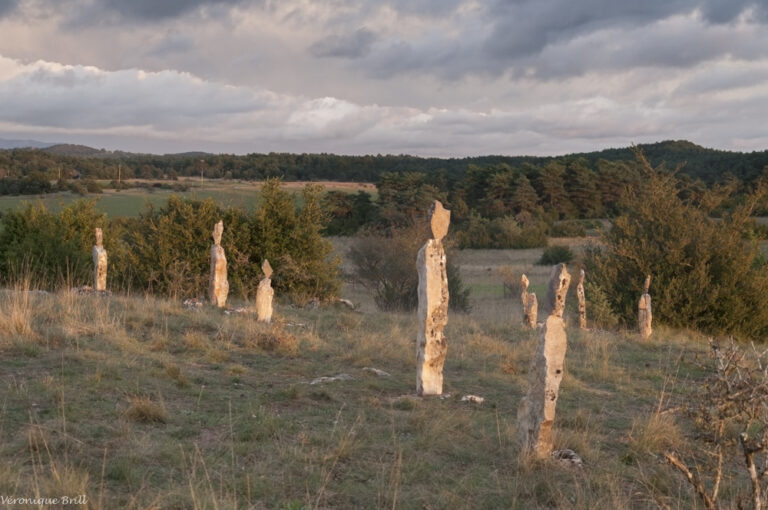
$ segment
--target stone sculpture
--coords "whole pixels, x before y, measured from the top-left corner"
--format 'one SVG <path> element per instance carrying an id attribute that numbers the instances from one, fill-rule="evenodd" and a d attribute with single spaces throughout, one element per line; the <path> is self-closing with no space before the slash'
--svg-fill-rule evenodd
<path id="1" fill-rule="evenodd" d="M 536 294 L 527 292 L 529 285 L 529 280 L 524 273 L 521 278 L 522 290 L 521 296 L 523 308 L 523 325 L 533 329 L 537 327 L 538 306 Z"/>
<path id="2" fill-rule="evenodd" d="M 649 289 L 652 276 L 648 275 L 645 281 L 644 287 L 644 291 L 640 299 L 638 306 L 638 323 L 641 336 L 644 339 L 648 339 L 652 333 L 652 315 L 651 298 L 649 294 Z"/>
<path id="3" fill-rule="evenodd" d="M 417 395 L 441 395 L 443 384 L 443 367 L 447 352 L 447 344 L 443 331 L 446 324 L 449 299 L 446 265 L 446 256 L 442 241 L 448 230 L 450 219 L 450 211 L 443 208 L 441 202 L 435 201 L 429 211 L 429 220 L 432 238 L 428 240 L 418 253 L 417 264 L 419 278 L 418 289 L 418 306 L 419 328 L 417 340 Z"/>
<path id="4" fill-rule="evenodd" d="M 214 227 L 212 237 L 214 242 L 210 251 L 210 258 L 211 270 L 209 280 L 209 300 L 212 305 L 221 308 L 225 306 L 228 294 L 229 286 L 227 278 L 227 263 L 224 250 L 221 245 L 221 239 L 223 232 L 223 221 L 219 221 Z"/>
<path id="5" fill-rule="evenodd" d="M 262 270 L 264 274 L 264 278 L 260 282 L 257 289 L 256 301 L 257 315 L 257 320 L 261 322 L 271 323 L 272 310 L 273 312 L 272 303 L 274 292 L 271 286 L 271 277 L 273 271 L 267 259 L 264 259 L 262 266 Z"/>
<path id="6" fill-rule="evenodd" d="M 101 228 L 95 228 L 95 244 L 92 250 L 92 254 L 94 265 L 94 291 L 106 291 L 107 269 L 108 259 L 106 251 L 103 246 L 103 234 Z"/>
<path id="7" fill-rule="evenodd" d="M 563 263 L 553 267 L 545 303 L 548 316 L 541 331 L 538 347 L 531 364 L 528 392 L 521 402 L 518 412 L 518 426 L 521 436 L 523 451 L 532 453 L 539 458 L 546 458 L 553 450 L 552 433 L 559 388 L 563 375 L 564 363 L 567 341 L 564 322 L 562 318 L 566 296 L 570 283 L 571 277 Z"/>
<path id="8" fill-rule="evenodd" d="M 577 288 L 578 309 L 579 315 L 579 323 L 580 329 L 585 330 L 587 329 L 586 307 L 584 287 L 585 271 L 581 268 Z"/>

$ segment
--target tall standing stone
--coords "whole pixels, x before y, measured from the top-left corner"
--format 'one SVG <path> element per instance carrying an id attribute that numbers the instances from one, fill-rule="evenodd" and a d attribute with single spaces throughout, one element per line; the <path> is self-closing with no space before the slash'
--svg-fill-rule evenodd
<path id="1" fill-rule="evenodd" d="M 101 228 L 95 228 L 95 244 L 92 250 L 92 254 L 94 265 L 94 289 L 97 291 L 106 291 L 107 269 L 108 259 L 106 251 L 103 246 L 103 234 Z"/>
<path id="2" fill-rule="evenodd" d="M 651 298 L 649 293 L 649 289 L 652 276 L 648 275 L 645 281 L 644 288 L 644 292 L 641 297 L 638 306 L 638 323 L 641 336 L 644 339 L 648 339 L 652 333 L 652 315 Z"/>
<path id="3" fill-rule="evenodd" d="M 521 402 L 518 412 L 518 426 L 521 436 L 523 451 L 533 453 L 540 458 L 548 457 L 553 448 L 552 433 L 559 388 L 563 375 L 564 364 L 567 342 L 565 327 L 562 317 L 565 304 L 565 300 L 571 277 L 563 263 L 553 267 L 546 299 L 547 318 L 541 331 L 538 347 L 531 364 L 528 392 Z"/>
<path id="4" fill-rule="evenodd" d="M 522 290 L 521 298 L 523 307 L 523 325 L 532 328 L 536 328 L 538 313 L 538 306 L 536 294 L 527 292 L 529 285 L 529 280 L 524 273 L 521 278 Z"/>
<path id="5" fill-rule="evenodd" d="M 450 211 L 443 208 L 441 202 L 435 201 L 429 211 L 429 219 L 432 236 L 420 250 L 417 257 L 417 265 L 419 278 L 418 289 L 418 306 L 419 328 L 417 340 L 417 395 L 442 395 L 443 379 L 443 367 L 447 352 L 447 344 L 443 331 L 446 324 L 449 299 L 446 265 L 446 256 L 442 241 L 447 232 L 450 221 Z"/>
<path id="6" fill-rule="evenodd" d="M 214 242 L 210 251 L 210 258 L 211 270 L 209 280 L 209 300 L 212 305 L 218 307 L 224 307 L 227 299 L 229 287 L 227 276 L 227 263 L 224 250 L 221 245 L 221 239 L 223 232 L 223 221 L 219 221 L 214 227 L 212 237 Z"/>
<path id="7" fill-rule="evenodd" d="M 579 321 L 580 329 L 587 330 L 586 304 L 585 299 L 584 283 L 585 277 L 585 271 L 581 268 L 577 288 L 577 295 L 578 303 Z"/>
<path id="8" fill-rule="evenodd" d="M 265 276 L 260 282 L 257 289 L 256 301 L 257 315 L 258 322 L 271 322 L 272 310 L 273 312 L 272 303 L 274 291 L 271 286 L 271 277 L 273 271 L 267 259 L 264 259 L 262 266 L 262 270 Z"/>

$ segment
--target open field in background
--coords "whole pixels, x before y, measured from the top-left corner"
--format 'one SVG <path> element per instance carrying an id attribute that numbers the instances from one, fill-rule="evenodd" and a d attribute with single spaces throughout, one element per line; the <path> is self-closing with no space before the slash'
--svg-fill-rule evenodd
<path id="1" fill-rule="evenodd" d="M 551 461 L 529 462 L 518 457 L 516 415 L 538 334 L 520 328 L 519 297 L 504 298 L 492 273 L 503 264 L 526 270 L 538 292 L 543 288 L 550 268 L 533 265 L 541 250 L 474 250 L 455 253 L 466 283 L 473 289 L 474 309 L 470 314 L 451 314 L 446 332 L 450 348 L 445 366 L 445 399 L 414 397 L 416 316 L 376 312 L 360 287 L 345 286 L 343 296 L 362 303 L 362 313 L 335 306 L 301 309 L 278 303 L 273 326 L 257 324 L 253 315 L 225 315 L 217 310 L 187 311 L 177 302 L 140 296 L 103 298 L 26 292 L 24 288 L 0 291 L 0 493 L 21 496 L 87 493 L 91 508 L 419 508 L 696 508 L 687 484 L 658 458 L 669 445 L 684 451 L 690 447 L 674 414 L 660 414 L 658 410 L 684 402 L 704 375 L 696 363 L 707 347 L 696 335 L 657 329 L 651 342 L 642 342 L 635 333 L 583 332 L 569 326 L 569 346 L 556 423 L 556 447 L 576 449 L 588 466 L 576 472 Z M 348 374 L 349 379 L 310 385 L 315 377 Z M 722 499 L 735 503 L 734 482 L 729 480 Z M 486 398 L 481 406 L 460 401 L 468 393 Z M 342 254 L 348 240 L 333 241 Z M 378 376 L 366 367 L 387 371 L 390 376 Z"/>
<path id="2" fill-rule="evenodd" d="M 161 182 L 165 184 L 183 184 L 190 187 L 184 192 L 165 189 L 145 188 L 126 189 L 118 191 L 106 190 L 100 194 L 90 194 L 83 196 L 69 192 L 64 192 L 30 196 L 0 196 L 0 211 L 19 207 L 25 202 L 41 202 L 51 211 L 58 212 L 63 207 L 81 198 L 98 199 L 97 209 L 105 213 L 111 218 L 123 216 L 133 217 L 138 215 L 149 202 L 157 206 L 163 205 L 173 193 L 188 198 L 197 198 L 201 199 L 212 198 L 223 207 L 239 207 L 250 211 L 255 205 L 262 182 L 244 181 L 228 181 L 206 180 L 201 185 L 200 181 L 188 178 L 175 181 L 142 181 L 146 182 Z M 334 190 L 355 193 L 360 190 L 370 192 L 375 198 L 376 190 L 374 185 L 365 183 L 319 182 L 328 191 Z M 283 188 L 296 194 L 298 200 L 302 199 L 299 193 L 308 182 L 284 182 Z"/>

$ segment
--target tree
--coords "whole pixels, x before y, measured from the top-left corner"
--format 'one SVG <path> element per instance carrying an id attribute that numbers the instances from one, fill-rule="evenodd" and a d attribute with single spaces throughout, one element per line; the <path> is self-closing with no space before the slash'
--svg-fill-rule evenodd
<path id="1" fill-rule="evenodd" d="M 599 189 L 598 188 L 598 179 L 596 174 L 586 166 L 585 162 L 581 160 L 577 160 L 569 163 L 566 169 L 566 179 L 568 187 L 568 195 L 571 202 L 575 207 L 580 218 L 593 218 L 600 217 L 602 210 L 602 203 Z"/>
<path id="2" fill-rule="evenodd" d="M 562 219 L 569 216 L 573 208 L 565 188 L 564 181 L 565 168 L 562 164 L 555 162 L 551 162 L 544 166 L 540 171 L 537 181 L 542 204 L 546 211 L 552 211 L 557 219 Z"/>
<path id="3" fill-rule="evenodd" d="M 764 308 L 768 298 L 768 266 L 764 265 L 757 246 L 743 237 L 752 209 L 767 194 L 761 187 L 737 210 L 720 221 L 713 220 L 708 213 L 721 202 L 714 198 L 705 199 L 699 205 L 684 201 L 678 196 L 676 177 L 662 167 L 653 170 L 642 155 L 638 154 L 642 180 L 625 193 L 620 203 L 621 214 L 614 222 L 613 228 L 604 234 L 603 245 L 588 251 L 586 263 L 590 280 L 599 286 L 624 324 L 634 324 L 645 275 L 653 275 L 652 293 L 654 306 L 654 318 L 673 327 L 692 328 L 713 334 L 730 333 L 749 338 L 760 338 L 768 332 L 768 311 Z"/>

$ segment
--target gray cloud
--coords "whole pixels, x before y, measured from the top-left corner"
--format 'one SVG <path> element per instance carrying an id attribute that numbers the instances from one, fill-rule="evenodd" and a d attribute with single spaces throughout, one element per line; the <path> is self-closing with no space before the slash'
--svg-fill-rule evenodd
<path id="1" fill-rule="evenodd" d="M 316 42 L 310 46 L 310 53 L 317 57 L 339 57 L 356 59 L 366 56 L 370 51 L 373 44 L 377 38 L 376 34 L 367 28 L 363 27 L 351 33 L 340 35 L 336 34 L 330 35 Z"/>
<path id="2" fill-rule="evenodd" d="M 131 0 L 100 0 L 100 5 L 106 10 L 115 12 L 125 18 L 142 21 L 157 21 L 183 15 L 189 12 L 202 7 L 215 7 L 241 4 L 243 0 Z"/>
<path id="3" fill-rule="evenodd" d="M 13 11 L 17 6 L 19 0 L 0 0 L 0 17 L 5 15 Z"/>

